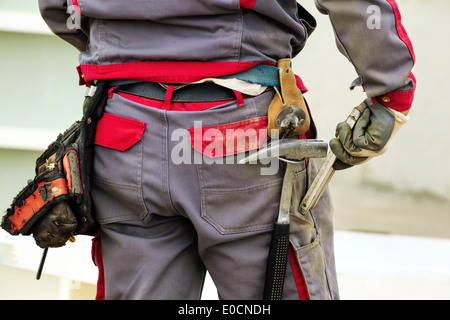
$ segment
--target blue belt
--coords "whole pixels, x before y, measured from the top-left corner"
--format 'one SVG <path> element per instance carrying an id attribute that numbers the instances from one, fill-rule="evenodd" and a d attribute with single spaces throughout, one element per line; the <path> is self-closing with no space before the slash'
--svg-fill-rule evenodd
<path id="1" fill-rule="evenodd" d="M 280 87 L 279 74 L 279 68 L 272 66 L 264 64 L 259 64 L 245 71 L 230 75 L 219 77 L 221 79 L 236 79 L 252 83 L 259 84 L 263 86 Z"/>

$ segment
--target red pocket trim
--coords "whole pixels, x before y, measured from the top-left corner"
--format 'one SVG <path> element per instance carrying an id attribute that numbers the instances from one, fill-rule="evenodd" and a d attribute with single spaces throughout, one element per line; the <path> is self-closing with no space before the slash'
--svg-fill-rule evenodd
<path id="1" fill-rule="evenodd" d="M 232 123 L 214 126 L 190 128 L 189 130 L 192 147 L 206 156 L 213 158 L 236 154 L 260 148 L 262 144 L 268 140 L 267 130 L 268 122 L 268 117 L 260 117 Z"/>
<path id="2" fill-rule="evenodd" d="M 256 0 L 239 0 L 239 2 L 240 6 L 244 8 L 251 9 L 255 6 Z"/>
<path id="3" fill-rule="evenodd" d="M 146 123 L 136 120 L 122 117 L 107 113 L 104 113 L 103 117 L 98 121 L 95 139 L 95 144 L 106 147 L 122 151 L 127 150 L 141 140 L 146 127 Z"/>

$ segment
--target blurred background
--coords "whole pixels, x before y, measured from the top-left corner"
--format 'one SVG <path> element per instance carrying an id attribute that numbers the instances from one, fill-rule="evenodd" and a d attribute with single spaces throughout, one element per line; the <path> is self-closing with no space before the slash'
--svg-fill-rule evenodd
<path id="1" fill-rule="evenodd" d="M 399 131 L 387 153 L 359 167 L 336 173 L 329 187 L 334 198 L 336 235 L 336 261 L 342 299 L 450 299 L 450 147 L 450 127 L 447 122 L 449 103 L 442 93 L 450 70 L 450 43 L 448 39 L 450 25 L 446 16 L 450 9 L 448 0 L 397 0 L 403 17 L 403 23 L 413 43 L 417 59 L 414 71 L 418 84 L 410 122 Z M 0 0 L 0 209 L 2 216 L 14 197 L 34 175 L 34 161 L 55 137 L 81 117 L 81 108 L 85 88 L 78 86 L 77 67 L 77 51 L 51 33 L 40 17 L 37 2 L 33 0 L 11 1 Z M 0 230 L 0 299 L 94 299 L 97 270 L 91 259 L 91 239 L 83 236 L 62 248 L 49 251 L 42 279 L 37 281 L 35 276 L 42 252 L 30 237 L 12 237 Z M 326 141 L 333 137 L 336 124 L 344 120 L 353 107 L 359 104 L 365 97 L 361 90 L 349 91 L 350 84 L 357 76 L 351 64 L 337 50 L 331 23 L 314 8 L 314 1 L 300 1 L 317 18 L 318 26 L 304 50 L 294 61 L 294 71 L 301 76 L 309 90 L 306 97 L 312 109 L 320 138 Z M 218 299 L 213 283 L 207 277 L 203 299 Z"/>

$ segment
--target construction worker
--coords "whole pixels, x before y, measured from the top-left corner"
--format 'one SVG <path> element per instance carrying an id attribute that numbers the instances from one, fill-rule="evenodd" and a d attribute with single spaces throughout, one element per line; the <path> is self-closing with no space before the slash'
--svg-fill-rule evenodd
<path id="1" fill-rule="evenodd" d="M 196 299 L 200 297 L 206 270 L 210 273 L 221 299 L 261 299 L 273 226 L 278 214 L 284 164 L 265 163 L 242 165 L 236 162 L 241 155 L 261 147 L 267 141 L 268 107 L 278 93 L 276 79 L 268 77 L 281 59 L 292 59 L 297 56 L 316 27 L 315 19 L 295 0 L 170 0 L 160 1 L 38 0 L 42 16 L 54 33 L 80 50 L 78 71 L 81 85 L 93 86 L 100 80 L 112 80 L 104 113 L 97 126 L 92 195 L 100 231 L 94 242 L 95 261 L 99 267 L 98 299 Z M 342 169 L 362 163 L 383 152 L 395 131 L 407 121 L 415 90 L 415 79 L 411 72 L 414 62 L 413 47 L 401 23 L 400 13 L 395 0 L 315 0 L 320 12 L 329 16 L 335 31 L 338 48 L 351 62 L 359 75 L 353 86 L 362 86 L 367 94 L 369 107 L 353 129 L 341 122 L 337 128 L 337 137 L 329 143 L 338 160 L 334 168 Z M 299 215 L 290 235 L 289 259 L 284 282 L 283 299 L 339 299 L 333 249 L 332 209 L 329 194 L 325 193 L 314 210 L 303 216 Z M 297 175 L 292 209 L 294 213 L 316 170 L 315 161 L 306 159 Z M 255 136 L 246 138 L 228 149 L 230 131 L 234 142 L 247 133 L 251 129 Z M 315 128 L 312 120 L 309 128 L 299 138 L 315 138 Z M 307 91 L 297 75 L 297 86 L 303 92 Z"/>

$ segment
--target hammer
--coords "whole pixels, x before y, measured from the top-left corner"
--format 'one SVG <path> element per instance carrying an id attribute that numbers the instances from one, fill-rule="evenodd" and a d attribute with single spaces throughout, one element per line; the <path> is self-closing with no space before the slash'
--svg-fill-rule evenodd
<path id="1" fill-rule="evenodd" d="M 287 164 L 282 187 L 278 219 L 275 225 L 270 246 L 266 272 L 264 295 L 264 300 L 281 300 L 282 295 L 288 255 L 289 239 L 290 217 L 292 192 L 295 179 L 295 174 L 301 167 L 302 160 L 306 158 L 323 158 L 327 155 L 328 144 L 320 140 L 311 139 L 307 140 L 289 139 L 278 140 L 243 159 L 239 163 L 243 164 L 258 160 L 276 157 Z"/>

